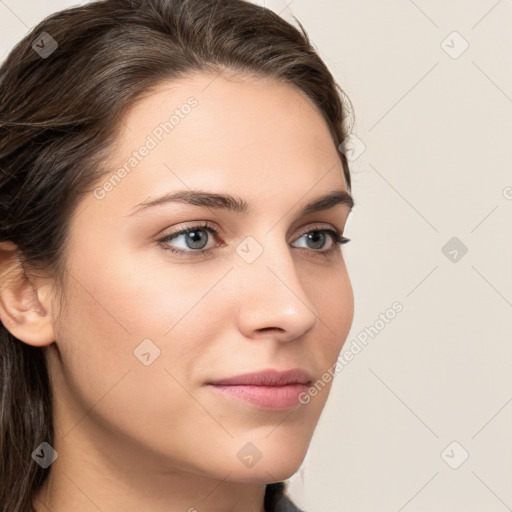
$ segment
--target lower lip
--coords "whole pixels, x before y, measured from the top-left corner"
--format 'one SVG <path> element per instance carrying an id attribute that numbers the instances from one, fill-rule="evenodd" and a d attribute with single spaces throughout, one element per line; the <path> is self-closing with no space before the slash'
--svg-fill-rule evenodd
<path id="1" fill-rule="evenodd" d="M 283 411 L 294 407 L 301 402 L 299 400 L 299 395 L 303 392 L 307 391 L 308 386 L 303 384 L 289 384 L 291 385 L 277 386 L 237 385 L 209 385 L 213 388 L 227 396 L 246 401 L 262 409 L 277 411 Z"/>

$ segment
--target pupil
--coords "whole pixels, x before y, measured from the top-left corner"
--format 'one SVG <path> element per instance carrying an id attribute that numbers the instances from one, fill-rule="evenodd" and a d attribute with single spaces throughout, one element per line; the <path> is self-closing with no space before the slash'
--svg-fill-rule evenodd
<path id="1" fill-rule="evenodd" d="M 192 239 L 197 238 L 200 240 L 192 240 L 192 244 L 202 243 L 201 242 L 201 237 L 203 240 L 207 237 L 204 235 L 206 235 L 204 231 L 189 231 L 188 236 Z M 191 248 L 189 245 L 189 248 L 201 249 L 204 245 L 202 247 L 198 247 L 194 244 Z M 203 237 L 199 236 L 200 233 L 203 233 Z"/>
<path id="2" fill-rule="evenodd" d="M 314 243 L 316 243 L 315 238 L 321 237 L 320 238 L 320 242 L 319 247 L 313 247 L 316 248 L 321 248 L 324 244 L 325 233 L 319 232 L 313 232 L 315 233 L 311 233 L 308 235 L 308 239 Z"/>

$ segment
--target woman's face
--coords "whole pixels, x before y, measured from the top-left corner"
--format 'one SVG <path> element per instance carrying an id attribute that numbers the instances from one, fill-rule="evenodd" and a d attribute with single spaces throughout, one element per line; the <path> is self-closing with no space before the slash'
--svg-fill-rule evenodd
<path id="1" fill-rule="evenodd" d="M 269 369 L 284 370 L 299 368 L 309 373 L 314 384 L 334 365 L 351 326 L 353 315 L 353 294 L 341 248 L 327 232 L 307 235 L 315 230 L 330 229 L 342 234 L 350 209 L 348 202 L 324 203 L 324 209 L 301 213 L 307 204 L 334 191 L 347 191 L 339 156 L 327 126 L 311 101 L 291 85 L 242 77 L 230 79 L 199 74 L 161 86 L 129 110 L 119 141 L 109 160 L 111 171 L 78 206 L 71 220 L 67 262 L 67 301 L 61 320 L 55 322 L 55 343 L 46 347 L 55 391 L 56 450 L 67 454 L 61 466 L 85 459 L 101 472 L 110 463 L 141 478 L 179 472 L 243 483 L 261 483 L 285 479 L 297 471 L 303 460 L 333 382 L 328 381 L 308 403 L 281 407 L 273 401 L 266 407 L 221 393 L 206 382 Z M 195 201 L 171 201 L 145 207 L 138 205 L 177 192 L 231 195 L 247 203 L 247 210 L 226 208 L 232 203 L 211 199 L 206 207 Z M 193 227 L 192 233 L 170 237 L 174 232 Z M 217 235 L 202 227 L 206 223 Z M 171 248 L 187 252 L 175 254 Z"/>

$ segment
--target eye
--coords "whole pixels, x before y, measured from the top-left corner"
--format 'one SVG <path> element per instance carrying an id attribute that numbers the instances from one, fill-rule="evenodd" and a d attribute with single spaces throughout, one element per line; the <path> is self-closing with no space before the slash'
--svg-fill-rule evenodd
<path id="1" fill-rule="evenodd" d="M 309 248 L 324 255 L 328 255 L 336 251 L 341 244 L 345 244 L 351 240 L 346 238 L 340 234 L 336 229 L 314 226 L 297 239 L 299 240 L 304 239 L 306 244 L 305 248 Z M 326 249 L 324 249 L 326 243 L 331 239 L 331 245 Z"/>
<path id="2" fill-rule="evenodd" d="M 209 238 L 208 233 L 215 236 L 218 235 L 218 231 L 207 222 L 187 227 L 167 235 L 157 240 L 164 250 L 167 250 L 175 254 L 197 256 L 209 252 L 211 248 L 206 248 Z M 311 249 L 317 253 L 328 255 L 337 250 L 339 245 L 347 243 L 350 239 L 343 237 L 336 229 L 314 226 L 298 238 L 298 240 L 305 239 L 306 243 L 306 247 L 302 246 L 301 248 Z M 178 248 L 169 245 L 170 242 L 178 239 L 183 236 L 184 247 Z M 327 249 L 321 250 L 329 239 L 331 240 L 331 244 Z"/>
<path id="3" fill-rule="evenodd" d="M 163 248 L 173 253 L 184 254 L 194 253 L 194 255 L 201 254 L 206 252 L 210 249 L 204 249 L 208 241 L 208 234 L 217 235 L 218 231 L 207 222 L 200 225 L 191 226 L 172 233 L 158 240 L 159 243 L 161 243 Z M 170 241 L 180 238 L 180 237 L 184 237 L 185 249 L 179 248 L 177 249 L 168 245 Z"/>

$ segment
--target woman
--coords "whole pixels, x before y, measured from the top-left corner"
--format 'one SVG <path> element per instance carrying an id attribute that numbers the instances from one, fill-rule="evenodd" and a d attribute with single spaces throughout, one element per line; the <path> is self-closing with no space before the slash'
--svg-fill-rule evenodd
<path id="1" fill-rule="evenodd" d="M 341 249 L 345 224 L 353 205 L 349 167 L 338 147 L 346 137 L 342 93 L 306 36 L 268 9 L 240 0 L 105 0 L 58 12 L 44 20 L 11 51 L 0 70 L 0 344 L 1 424 L 0 509 L 10 512 L 47 511 L 230 511 L 259 512 L 299 510 L 286 495 L 284 481 L 299 469 L 332 385 L 332 368 L 350 329 L 353 315 L 353 294 Z"/>

